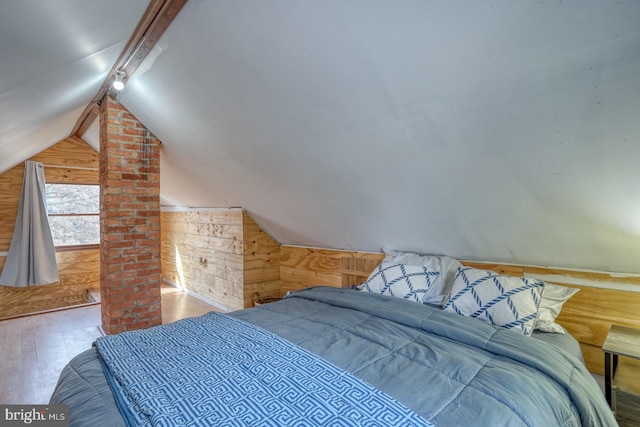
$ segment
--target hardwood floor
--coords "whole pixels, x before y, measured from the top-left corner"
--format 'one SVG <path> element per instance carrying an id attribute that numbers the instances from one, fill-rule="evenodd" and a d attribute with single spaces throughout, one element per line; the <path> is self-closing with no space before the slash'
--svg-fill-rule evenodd
<path id="1" fill-rule="evenodd" d="M 199 316 L 211 311 L 222 311 L 217 308 L 210 305 L 205 302 L 175 288 L 170 286 L 163 286 L 162 291 L 162 315 L 163 323 L 169 323 L 183 318 Z"/>
<path id="2" fill-rule="evenodd" d="M 77 354 L 89 348 L 94 340 L 101 335 L 100 305 L 96 305 L 0 321 L 0 404 L 44 404 L 48 402 L 62 368 Z M 162 301 L 163 323 L 169 323 L 182 318 L 198 316 L 217 309 L 196 298 L 171 287 L 162 287 Z"/>

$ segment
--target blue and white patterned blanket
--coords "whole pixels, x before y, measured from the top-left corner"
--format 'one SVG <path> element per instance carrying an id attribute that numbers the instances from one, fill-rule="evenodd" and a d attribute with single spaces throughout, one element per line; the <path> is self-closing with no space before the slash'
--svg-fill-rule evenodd
<path id="1" fill-rule="evenodd" d="M 358 378 L 315 355 L 271 333 L 234 318 L 212 312 L 199 318 L 187 319 L 159 327 L 100 338 L 94 343 L 104 363 L 106 374 L 128 425 L 143 426 L 289 426 L 431 426 L 428 422 L 389 396 Z"/>

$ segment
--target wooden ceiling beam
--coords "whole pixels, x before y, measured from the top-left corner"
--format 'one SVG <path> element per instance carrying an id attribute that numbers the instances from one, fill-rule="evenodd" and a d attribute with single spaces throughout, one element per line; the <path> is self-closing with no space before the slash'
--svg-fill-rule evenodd
<path id="1" fill-rule="evenodd" d="M 97 117 L 99 112 L 99 105 L 111 89 L 112 78 L 117 69 L 125 71 L 126 75 L 123 81 L 130 78 L 153 48 L 182 8 L 188 0 L 151 0 L 149 5 L 120 56 L 112 68 L 98 91 L 79 117 L 70 135 L 77 136 L 81 138 Z"/>

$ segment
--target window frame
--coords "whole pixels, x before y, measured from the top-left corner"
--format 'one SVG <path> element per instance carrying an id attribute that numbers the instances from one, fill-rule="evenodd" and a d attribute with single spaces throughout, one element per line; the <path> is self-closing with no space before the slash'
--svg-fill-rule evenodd
<path id="1" fill-rule="evenodd" d="M 98 216 L 98 233 L 99 231 L 101 214 L 98 207 L 98 213 L 49 213 L 49 198 L 48 193 L 46 193 L 47 209 L 47 217 L 91 217 Z M 56 252 L 61 252 L 100 248 L 100 242 L 96 243 L 86 243 L 66 245 L 57 245 L 54 243 Z M 69 186 L 98 187 L 99 190 L 100 185 L 98 184 L 76 183 L 70 182 L 50 182 L 45 184 L 45 186 L 53 185 L 58 186 Z"/>

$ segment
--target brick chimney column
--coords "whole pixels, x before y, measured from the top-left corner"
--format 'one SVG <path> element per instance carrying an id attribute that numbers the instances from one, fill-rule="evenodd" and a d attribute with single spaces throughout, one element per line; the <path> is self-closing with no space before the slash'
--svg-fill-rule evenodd
<path id="1" fill-rule="evenodd" d="M 161 282 L 160 200 L 159 141 L 139 121 L 114 99 L 106 96 L 100 107 L 100 230 L 101 238 L 100 261 L 102 326 L 106 333 L 111 334 L 129 330 L 146 328 L 162 323 L 160 286 Z"/>

